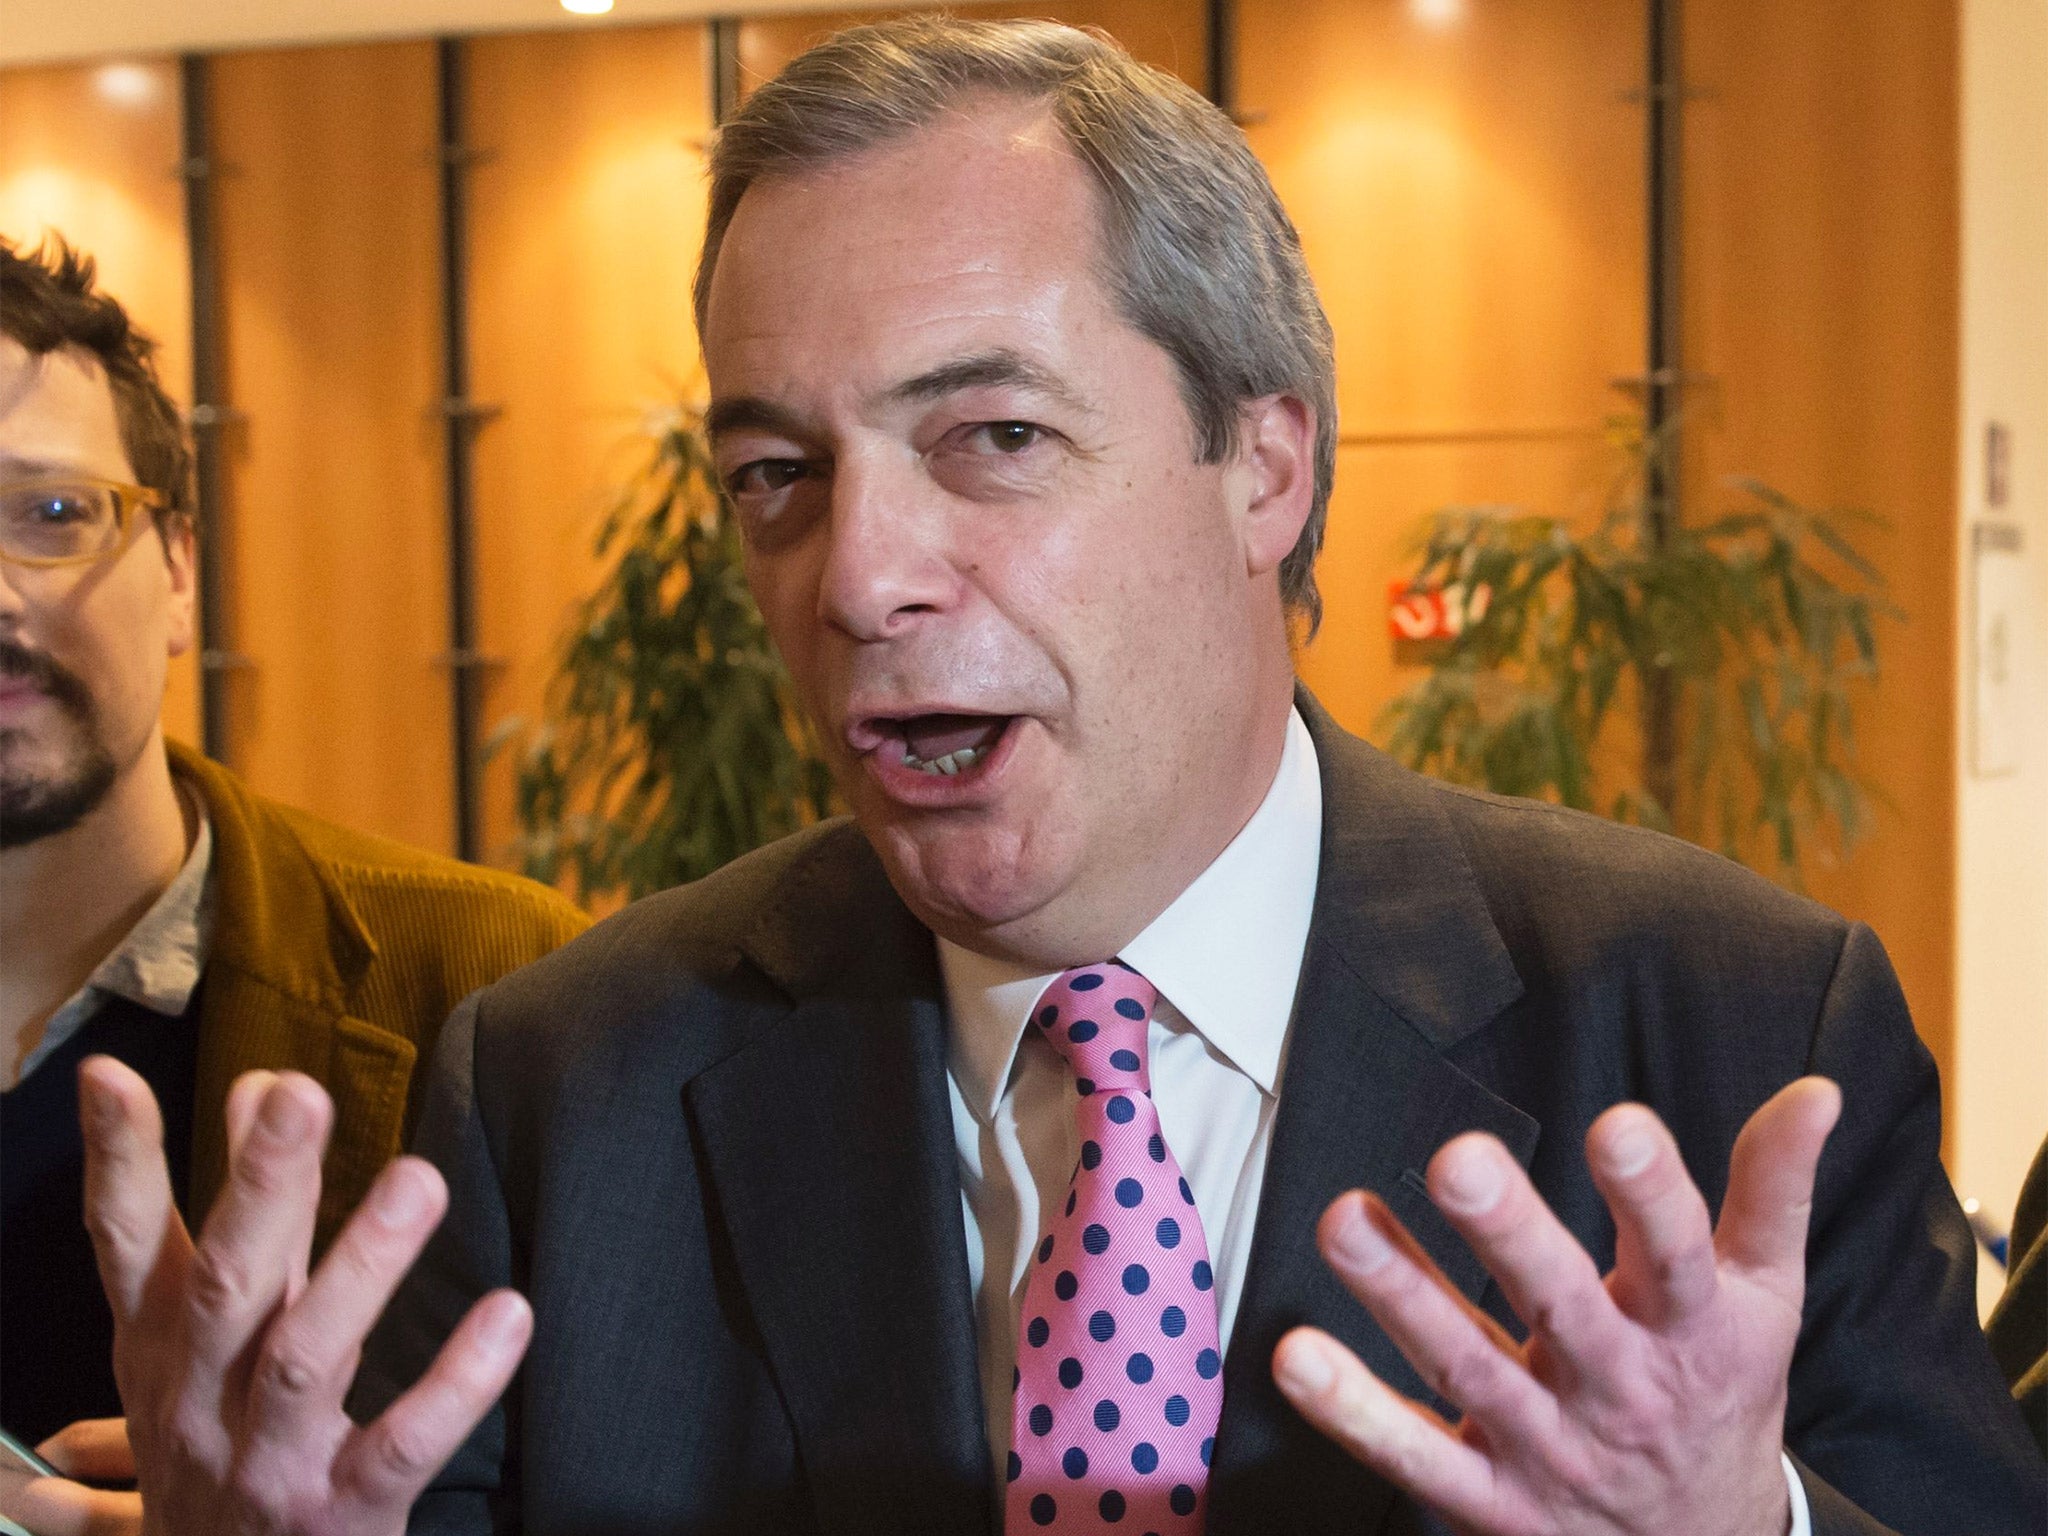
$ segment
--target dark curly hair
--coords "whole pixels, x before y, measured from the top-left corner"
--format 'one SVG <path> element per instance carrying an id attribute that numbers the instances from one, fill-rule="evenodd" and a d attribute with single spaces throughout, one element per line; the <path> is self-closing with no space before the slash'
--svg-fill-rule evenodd
<path id="1" fill-rule="evenodd" d="M 121 439 L 140 483 L 165 495 L 169 509 L 163 516 L 190 524 L 191 455 L 180 412 L 161 386 L 154 362 L 156 342 L 136 327 L 118 301 L 95 289 L 95 262 L 54 234 L 27 255 L 0 236 L 0 331 L 37 357 L 65 347 L 75 347 L 96 359 L 110 383 Z"/>

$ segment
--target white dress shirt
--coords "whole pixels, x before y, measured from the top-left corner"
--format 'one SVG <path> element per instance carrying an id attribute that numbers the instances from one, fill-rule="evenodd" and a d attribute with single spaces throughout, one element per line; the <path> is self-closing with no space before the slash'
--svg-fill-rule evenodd
<path id="1" fill-rule="evenodd" d="M 1319 867 L 1322 795 L 1315 749 L 1299 713 L 1291 713 L 1279 770 L 1261 805 L 1225 851 L 1120 955 L 1160 993 L 1149 1031 L 1149 1071 L 1163 1135 L 1191 1186 L 1215 1270 L 1220 1339 L 1226 1350 L 1248 1258 Z M 1040 1210 L 1063 1195 L 1079 1155 L 1071 1072 L 1049 1043 L 1024 1031 L 1034 1004 L 1058 973 L 1035 974 L 939 940 L 939 954 L 950 1013 L 949 1076 L 989 1434 L 997 1468 L 1008 1460 L 1017 1321 L 1030 1255 L 1040 1234 Z"/>
<path id="2" fill-rule="evenodd" d="M 1226 1354 L 1247 1267 L 1318 876 L 1322 825 L 1322 788 L 1315 746 L 1298 711 L 1292 711 L 1276 776 L 1258 810 L 1208 868 L 1118 956 L 1142 974 L 1160 994 L 1149 1030 L 1149 1074 L 1163 1135 L 1192 1190 L 1214 1267 L 1220 1344 Z M 987 1425 L 999 1511 L 1010 1443 L 1017 1326 L 1029 1259 L 1041 1233 L 1040 1212 L 1063 1196 L 1080 1153 L 1070 1070 L 1049 1043 L 1025 1030 L 1037 1000 L 1055 977 L 975 953 L 940 938 L 938 949 L 950 1018 L 949 1083 Z M 1786 1461 L 1795 1514 L 1790 1536 L 1810 1536 L 1803 1489 Z"/>

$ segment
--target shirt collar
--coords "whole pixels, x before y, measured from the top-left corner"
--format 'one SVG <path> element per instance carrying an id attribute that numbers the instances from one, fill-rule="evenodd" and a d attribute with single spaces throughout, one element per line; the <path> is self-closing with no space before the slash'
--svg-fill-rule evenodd
<path id="1" fill-rule="evenodd" d="M 107 955 L 88 980 L 88 988 L 126 999 L 166 1016 L 183 1014 L 203 970 L 212 917 L 210 873 L 213 845 L 210 820 L 200 805 L 193 846 L 177 875 L 114 951 Z"/>
<path id="2" fill-rule="evenodd" d="M 1264 799 L 1236 839 L 1121 953 L 1211 1046 L 1270 1095 L 1274 1090 L 1307 938 L 1320 858 L 1322 793 L 1316 750 L 1299 712 L 1291 710 L 1280 765 Z M 970 951 L 941 937 L 937 944 L 950 1017 L 949 1068 L 966 1104 L 984 1121 L 993 1120 L 1033 1007 L 1058 972 L 1042 973 Z"/>

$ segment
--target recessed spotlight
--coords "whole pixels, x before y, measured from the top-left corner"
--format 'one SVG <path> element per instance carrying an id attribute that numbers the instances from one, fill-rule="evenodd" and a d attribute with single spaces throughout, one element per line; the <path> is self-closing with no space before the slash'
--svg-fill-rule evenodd
<path id="1" fill-rule="evenodd" d="M 573 14 L 588 16 L 602 15 L 610 12 L 613 7 L 613 0 L 560 0 L 563 9 Z"/>
<path id="2" fill-rule="evenodd" d="M 1465 8 L 1464 0 L 1410 0 L 1411 12 L 1418 21 L 1431 26 L 1446 26 L 1463 19 Z"/>
<path id="3" fill-rule="evenodd" d="M 131 63 L 115 63 L 102 66 L 94 74 L 94 87 L 102 98 L 116 105 L 133 108 L 147 105 L 158 96 L 158 82 L 156 76 L 144 66 Z"/>

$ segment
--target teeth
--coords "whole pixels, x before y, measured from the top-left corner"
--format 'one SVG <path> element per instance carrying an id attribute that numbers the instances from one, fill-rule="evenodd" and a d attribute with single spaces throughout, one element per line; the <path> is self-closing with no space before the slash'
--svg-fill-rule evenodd
<path id="1" fill-rule="evenodd" d="M 987 749 L 963 748 L 929 761 L 919 758 L 906 747 L 902 759 L 904 764 L 929 775 L 953 776 L 965 769 L 972 766 L 985 755 Z"/>

